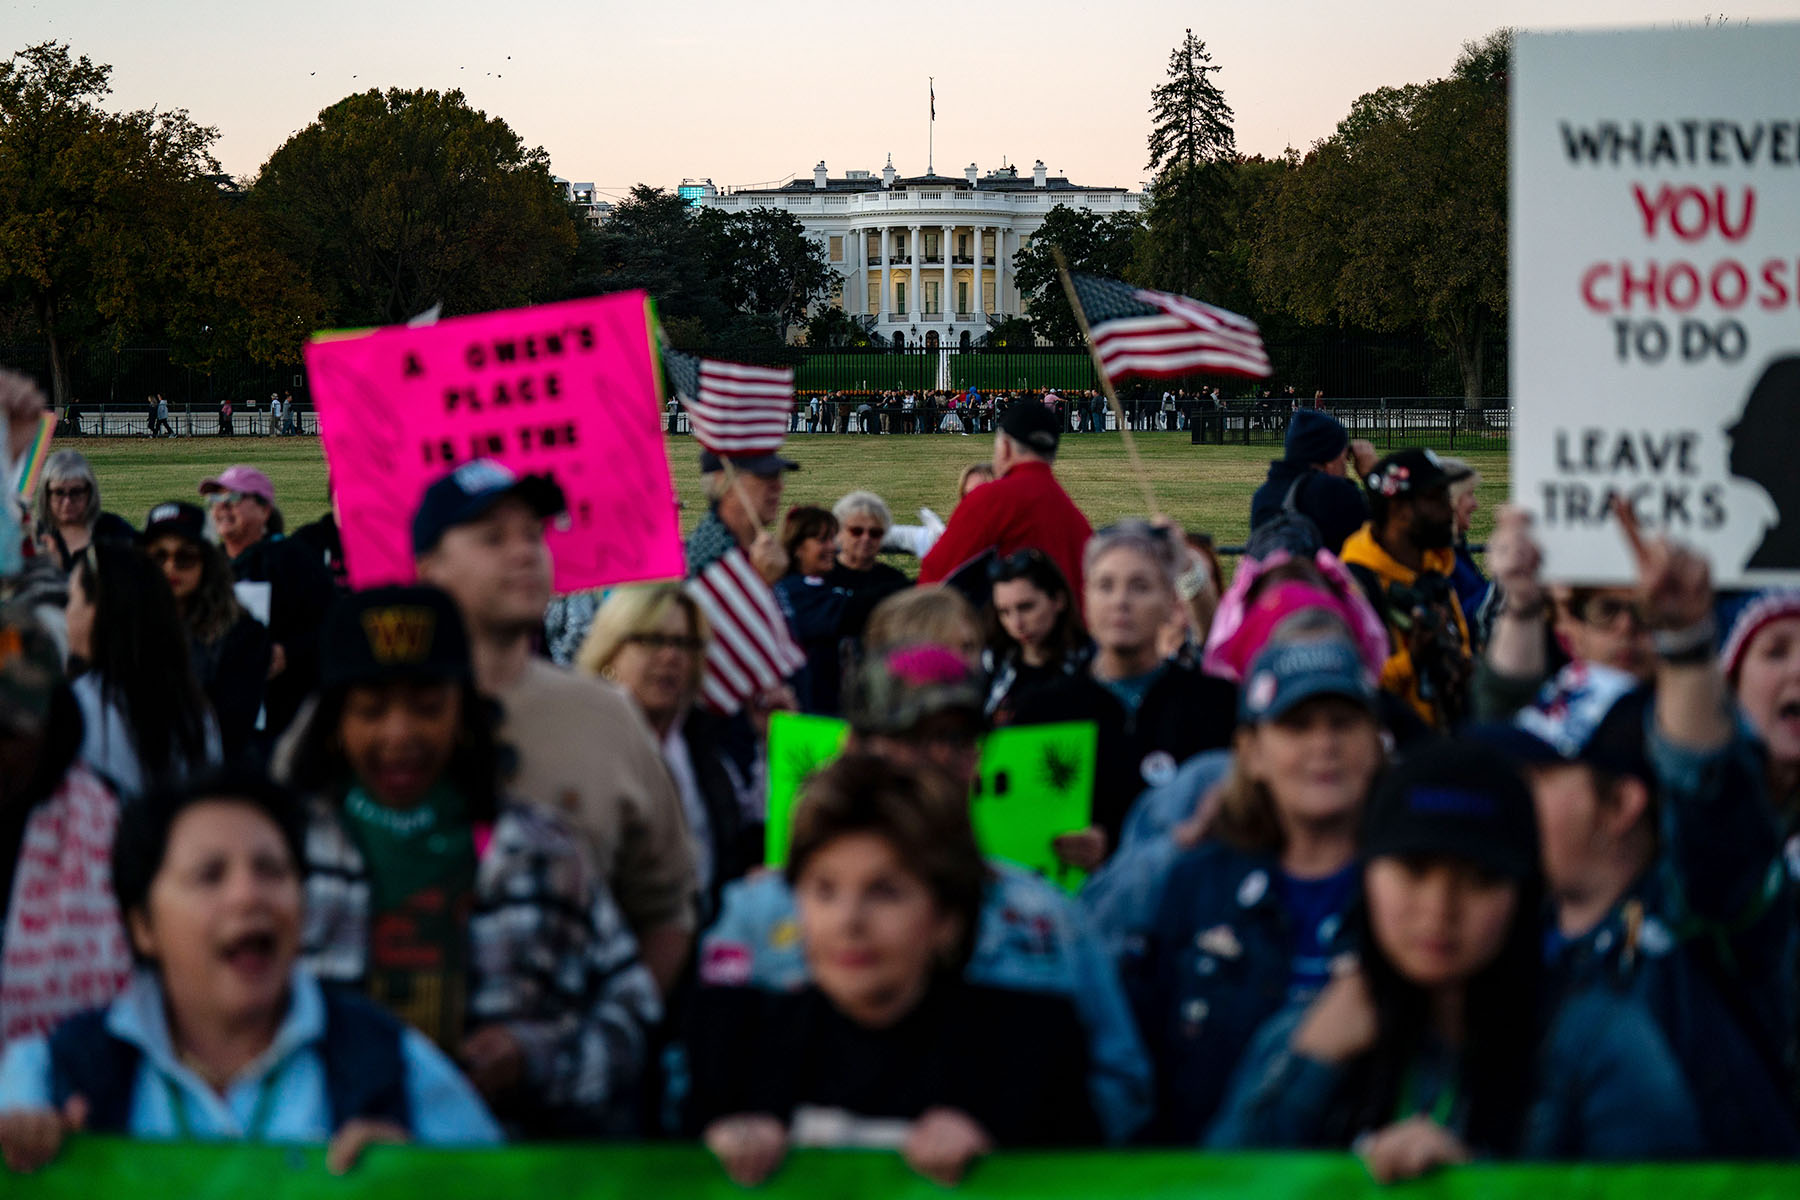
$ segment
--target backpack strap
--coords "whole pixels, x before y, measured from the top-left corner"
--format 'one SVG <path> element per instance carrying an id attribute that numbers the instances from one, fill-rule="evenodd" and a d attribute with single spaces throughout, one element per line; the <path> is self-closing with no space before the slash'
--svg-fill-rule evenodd
<path id="1" fill-rule="evenodd" d="M 1301 489 L 1313 472 L 1309 470 L 1301 473 L 1293 480 L 1283 498 L 1281 508 L 1283 512 L 1299 514 L 1298 499 Z"/>
<path id="2" fill-rule="evenodd" d="M 85 1011 L 62 1022 L 49 1037 L 51 1101 L 59 1111 L 70 1098 L 81 1095 L 89 1106 L 86 1128 L 93 1132 L 127 1134 L 141 1054 L 137 1046 L 114 1035 L 106 1027 L 106 1008 Z"/>
<path id="3" fill-rule="evenodd" d="M 1391 653 L 1398 643 L 1395 637 L 1392 609 L 1389 601 L 1385 582 L 1377 572 L 1361 563 L 1344 563 L 1381 621 L 1388 635 Z"/>
<path id="4" fill-rule="evenodd" d="M 359 1117 L 386 1120 L 412 1132 L 413 1126 L 402 1045 L 405 1028 L 396 1018 L 359 996 L 337 988 L 322 986 L 326 1017 L 322 1056 L 333 1130 L 340 1128 L 348 1121 Z"/>

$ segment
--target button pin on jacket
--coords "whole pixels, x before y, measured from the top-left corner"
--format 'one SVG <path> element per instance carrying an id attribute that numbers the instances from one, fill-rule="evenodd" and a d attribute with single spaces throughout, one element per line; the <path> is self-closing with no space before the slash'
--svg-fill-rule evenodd
<path id="1" fill-rule="evenodd" d="M 1241 907 L 1250 908 L 1257 904 L 1267 893 L 1269 881 L 1266 871 L 1256 870 L 1245 876 L 1237 892 L 1237 899 Z"/>
<path id="2" fill-rule="evenodd" d="M 1240 957 L 1243 951 L 1242 946 L 1233 929 L 1227 925 L 1219 925 L 1201 932 L 1196 939 L 1196 947 L 1204 953 L 1230 960 Z"/>

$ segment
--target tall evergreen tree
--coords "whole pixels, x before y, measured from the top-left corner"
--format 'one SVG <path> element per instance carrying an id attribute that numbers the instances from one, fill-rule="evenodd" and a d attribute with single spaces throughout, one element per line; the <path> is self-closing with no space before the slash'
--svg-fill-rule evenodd
<path id="1" fill-rule="evenodd" d="M 1223 212 L 1230 189 L 1230 174 L 1236 159 L 1232 109 L 1211 76 L 1222 68 L 1214 64 L 1204 42 L 1187 29 L 1182 43 L 1171 53 L 1165 82 L 1152 89 L 1148 168 L 1152 175 L 1147 233 L 1140 251 L 1137 274 L 1142 282 L 1189 295 L 1206 292 L 1219 272 L 1213 258 L 1224 246 Z"/>

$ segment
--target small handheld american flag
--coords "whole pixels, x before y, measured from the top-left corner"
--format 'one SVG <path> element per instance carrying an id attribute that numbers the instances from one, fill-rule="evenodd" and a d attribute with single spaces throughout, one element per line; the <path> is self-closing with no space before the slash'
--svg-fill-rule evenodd
<path id="1" fill-rule="evenodd" d="M 1188 297 L 1140 288 L 1094 276 L 1074 274 L 1070 280 L 1087 320 L 1091 345 L 1111 380 L 1137 375 L 1162 377 L 1204 373 L 1266 378 L 1273 372 L 1257 325 L 1248 318 Z"/>
<path id="2" fill-rule="evenodd" d="M 695 439 L 702 447 L 720 455 L 747 455 L 773 453 L 779 448 L 787 432 L 794 401 L 794 369 L 741 365 L 710 360 L 668 349 L 663 355 L 672 386 L 688 411 Z"/>
<path id="3" fill-rule="evenodd" d="M 703 668 L 702 697 L 709 708 L 726 716 L 736 713 L 753 694 L 775 687 L 806 664 L 805 654 L 794 640 L 771 590 L 740 547 L 733 547 L 690 579 L 684 587 L 705 614 L 712 631 Z"/>

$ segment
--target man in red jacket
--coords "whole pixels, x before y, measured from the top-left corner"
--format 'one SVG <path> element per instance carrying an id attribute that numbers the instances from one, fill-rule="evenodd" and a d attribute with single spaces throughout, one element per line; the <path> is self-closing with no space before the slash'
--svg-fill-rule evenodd
<path id="1" fill-rule="evenodd" d="M 973 490 L 958 504 L 942 536 L 923 560 L 917 581 L 922 585 L 941 581 L 990 548 L 1003 557 L 1025 548 L 1040 549 L 1064 572 L 1079 605 L 1082 600 L 1082 554 L 1093 527 L 1053 476 L 1052 467 L 1060 437 L 1060 424 L 1047 406 L 1027 399 L 1013 404 L 1001 418 L 993 447 L 996 481 Z"/>

